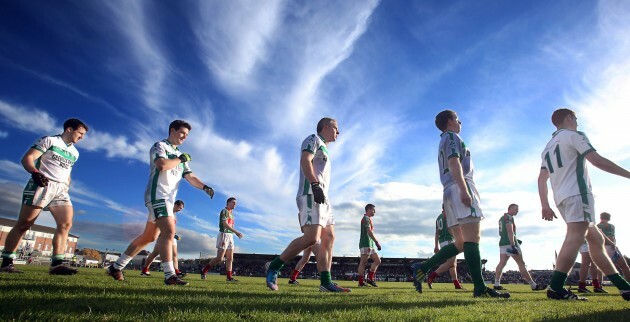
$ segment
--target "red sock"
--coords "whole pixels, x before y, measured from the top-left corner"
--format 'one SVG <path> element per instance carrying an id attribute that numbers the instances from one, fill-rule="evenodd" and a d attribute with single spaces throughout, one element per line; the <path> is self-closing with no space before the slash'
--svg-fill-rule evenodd
<path id="1" fill-rule="evenodd" d="M 592 282 L 593 287 L 596 288 L 601 288 L 601 285 L 598 279 L 593 279 Z"/>
<path id="2" fill-rule="evenodd" d="M 226 272 L 227 274 L 227 279 L 232 279 L 232 271 L 228 271 Z"/>
<path id="3" fill-rule="evenodd" d="M 148 272 L 148 267 L 147 269 L 146 267 L 142 269 L 143 274 L 144 273 Z"/>
<path id="4" fill-rule="evenodd" d="M 373 281 L 374 281 L 375 277 L 375 272 L 371 271 L 369 271 L 368 278 Z"/>
<path id="5" fill-rule="evenodd" d="M 579 286 L 577 287 L 581 288 L 579 289 L 586 288 L 586 283 L 584 282 L 579 282 Z"/>
<path id="6" fill-rule="evenodd" d="M 428 278 L 430 279 L 434 279 L 439 276 L 438 275 L 435 271 L 433 272 L 431 272 Z"/>
<path id="7" fill-rule="evenodd" d="M 363 285 L 364 283 L 364 276 L 359 276 L 359 284 Z"/>
<path id="8" fill-rule="evenodd" d="M 205 265 L 202 271 L 203 274 L 206 274 L 210 268 L 210 265 L 208 264 L 206 265 Z"/>
<path id="9" fill-rule="evenodd" d="M 295 281 L 297 278 L 300 272 L 300 271 L 294 269 L 290 277 L 290 281 L 291 280 Z"/>
<path id="10" fill-rule="evenodd" d="M 459 279 L 458 281 L 457 279 L 453 281 L 454 286 L 456 287 L 454 288 L 461 288 L 461 283 L 460 285 Z"/>
<path id="11" fill-rule="evenodd" d="M 179 269 L 175 269 L 175 273 L 179 275 L 180 273 L 181 275 L 181 273 Z"/>

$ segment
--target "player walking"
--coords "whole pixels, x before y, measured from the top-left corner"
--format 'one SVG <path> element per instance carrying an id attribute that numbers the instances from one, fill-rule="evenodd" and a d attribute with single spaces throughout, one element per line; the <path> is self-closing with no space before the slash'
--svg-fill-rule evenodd
<path id="1" fill-rule="evenodd" d="M 331 118 L 322 118 L 317 125 L 317 134 L 309 135 L 303 142 L 301 147 L 300 168 L 300 179 L 296 201 L 298 206 L 300 224 L 303 236 L 295 239 L 290 243 L 280 256 L 276 257 L 269 265 L 266 270 L 266 284 L 272 290 L 278 290 L 277 281 L 277 274 L 283 266 L 305 249 L 314 245 L 321 239 L 321 245 L 316 253 L 317 265 L 321 280 L 320 291 L 325 292 L 349 292 L 350 290 L 339 286 L 332 282 L 331 274 L 332 254 L 334 239 L 334 219 L 331 206 L 327 196 L 329 192 L 331 164 L 327 147 L 329 143 L 334 142 L 339 134 L 337 122 Z"/>
<path id="2" fill-rule="evenodd" d="M 236 206 L 236 198 L 231 197 L 227 199 L 226 206 L 220 213 L 219 227 L 219 231 L 216 242 L 217 256 L 206 265 L 202 270 L 201 275 L 201 279 L 205 279 L 208 271 L 217 264 L 221 262 L 225 256 L 226 259 L 226 281 L 231 282 L 238 282 L 232 276 L 234 242 L 233 235 L 236 234 L 239 239 L 244 235 L 234 228 L 234 219 L 233 210 Z"/>
<path id="3" fill-rule="evenodd" d="M 506 290 L 500 284 L 502 272 L 510 257 L 514 258 L 519 268 L 521 275 L 530 285 L 532 290 L 536 291 L 541 290 L 545 290 L 547 286 L 546 284 L 537 284 L 532 278 L 528 271 L 524 262 L 520 245 L 521 241 L 516 238 L 516 227 L 514 217 L 518 214 L 519 208 L 517 204 L 510 204 L 508 207 L 508 212 L 503 215 L 499 220 L 499 231 L 500 239 L 499 243 L 500 251 L 500 260 L 496 268 L 494 290 Z"/>
<path id="4" fill-rule="evenodd" d="M 586 236 L 590 254 L 592 260 L 597 266 L 621 292 L 622 297 L 626 300 L 630 300 L 630 284 L 618 274 L 610 259 L 604 250 L 604 238 L 601 233 L 594 225 L 594 200 L 585 160 L 600 169 L 630 179 L 630 172 L 620 167 L 613 162 L 599 155 L 593 147 L 584 133 L 577 131 L 577 117 L 573 111 L 564 108 L 553 111 L 552 122 L 557 129 L 541 154 L 542 164 L 538 179 L 538 187 L 542 208 L 542 219 L 552 221 L 556 216 L 549 204 L 547 181 L 550 179 L 556 205 L 567 225 L 567 231 L 564 242 L 556 260 L 556 264 L 547 293 L 547 298 L 562 300 L 585 300 L 564 288 L 567 275 L 575 261 L 578 251 Z"/>
<path id="5" fill-rule="evenodd" d="M 361 229 L 359 245 L 360 251 L 360 260 L 358 268 L 358 287 L 364 287 L 368 284 L 374 287 L 378 287 L 375 281 L 375 276 L 377 269 L 381 262 L 377 252 L 381 250 L 381 246 L 373 232 L 373 224 L 371 218 L 376 214 L 375 205 L 371 204 L 367 204 L 365 207 L 365 213 L 361 221 Z M 365 280 L 365 268 L 368 262 L 368 259 L 372 259 L 372 263 L 368 274 L 368 278 Z"/>
<path id="6" fill-rule="evenodd" d="M 615 266 L 620 269 L 623 275 L 626 280 L 630 277 L 630 269 L 627 263 L 619 249 L 616 245 L 615 230 L 615 226 L 609 223 L 611 216 L 608 212 L 604 212 L 600 214 L 600 223 L 597 224 L 597 227 L 601 230 L 604 235 L 605 243 L 605 248 L 608 255 Z M 595 289 L 595 293 L 608 293 L 601 288 L 599 289 Z M 598 274 L 600 280 L 604 279 L 600 271 Z"/>
<path id="7" fill-rule="evenodd" d="M 75 146 L 84 136 L 89 129 L 82 121 L 73 118 L 65 121 L 63 125 L 63 134 L 42 137 L 36 141 L 21 159 L 22 167 L 32 175 L 23 192 L 22 203 L 16 225 L 11 229 L 6 238 L 4 250 L 2 252 L 2 263 L 0 267 L 0 272 L 9 273 L 23 273 L 13 266 L 13 260 L 16 256 L 16 251 L 23 236 L 34 224 L 42 210 L 49 210 L 57 223 L 57 227 L 53 239 L 52 261 L 49 273 L 55 275 L 70 275 L 78 273 L 77 269 L 63 265 L 63 261 L 69 232 L 72 226 L 73 216 L 73 207 L 68 193 L 71 180 L 71 170 L 80 156 Z"/>
<path id="8" fill-rule="evenodd" d="M 212 198 L 215 190 L 205 184 L 193 174 L 189 164 L 192 158 L 189 154 L 180 152 L 178 148 L 187 138 L 191 129 L 190 123 L 180 120 L 174 120 L 169 126 L 169 134 L 168 138 L 155 143 L 150 150 L 150 175 L 145 193 L 145 204 L 149 210 L 148 219 L 143 233 L 134 239 L 117 261 L 108 268 L 108 273 L 116 280 L 123 281 L 124 277 L 122 270 L 131 260 L 140 251 L 148 244 L 155 241 L 160 231 L 162 238 L 158 239 L 157 246 L 160 254 L 162 270 L 165 272 L 165 285 L 185 285 L 189 283 L 182 280 L 176 275 L 172 259 L 172 244 L 175 234 L 175 222 L 173 210 L 179 185 L 182 178 L 189 182 L 192 186 L 202 190 Z"/>
<path id="9" fill-rule="evenodd" d="M 425 262 L 412 265 L 415 287 L 418 292 L 422 293 L 422 284 L 426 275 L 433 267 L 463 251 L 474 285 L 474 297 L 484 297 L 509 298 L 510 294 L 498 292 L 486 286 L 483 279 L 481 258 L 479 250 L 480 232 L 480 222 L 483 217 L 480 205 L 480 199 L 473 180 L 474 169 L 470 151 L 459 135 L 461 128 L 461 124 L 456 113 L 450 110 L 446 110 L 439 113 L 436 117 L 435 123 L 438 129 L 442 131 L 438 154 L 438 161 L 441 181 L 444 187 L 443 202 L 449 228 L 459 224 L 462 234 L 460 239 L 456 236 L 455 243 L 443 247 L 440 251 Z"/>

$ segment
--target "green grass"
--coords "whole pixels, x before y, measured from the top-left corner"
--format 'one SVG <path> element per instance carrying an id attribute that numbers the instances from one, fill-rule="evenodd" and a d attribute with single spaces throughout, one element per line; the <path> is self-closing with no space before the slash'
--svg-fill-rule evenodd
<path id="1" fill-rule="evenodd" d="M 191 275 L 185 278 L 191 285 L 182 287 L 164 286 L 162 273 L 153 273 L 153 277 L 141 277 L 138 271 L 127 271 L 125 282 L 117 282 L 105 275 L 103 269 L 82 269 L 76 276 L 49 276 L 45 266 L 19 266 L 25 274 L 0 274 L 0 320 L 118 320 L 148 321 L 235 320 L 240 319 L 274 321 L 316 320 L 361 321 L 525 321 L 529 320 L 616 321 L 630 321 L 630 302 L 625 302 L 611 286 L 611 294 L 591 294 L 587 302 L 564 302 L 547 300 L 544 291 L 532 292 L 528 285 L 506 286 L 513 296 L 508 300 L 474 299 L 471 291 L 454 290 L 452 284 L 434 284 L 434 290 L 426 289 L 423 294 L 416 293 L 410 283 L 381 282 L 378 288 L 356 288 L 356 282 L 340 281 L 340 285 L 353 288 L 352 293 L 338 294 L 319 292 L 317 280 L 300 280 L 300 286 L 287 285 L 287 279 L 279 279 L 280 291 L 274 292 L 267 289 L 263 278 L 238 277 L 239 283 L 227 283 L 224 276 L 208 276 L 207 281 L 200 280 L 199 275 Z M 472 290 L 472 284 L 463 286 Z"/>

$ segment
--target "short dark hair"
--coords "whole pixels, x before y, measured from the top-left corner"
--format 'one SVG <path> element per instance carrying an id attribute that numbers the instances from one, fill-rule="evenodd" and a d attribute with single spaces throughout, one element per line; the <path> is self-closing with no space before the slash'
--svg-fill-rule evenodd
<path id="1" fill-rule="evenodd" d="M 175 205 L 182 205 L 180 206 L 184 207 L 184 202 L 181 200 L 176 200 L 175 203 Z"/>
<path id="2" fill-rule="evenodd" d="M 564 120 L 568 115 L 572 115 L 575 116 L 575 112 L 569 109 L 565 108 L 560 108 L 553 112 L 551 119 L 553 124 L 558 127 Z"/>
<path id="3" fill-rule="evenodd" d="M 324 117 L 318 122 L 317 127 L 317 133 L 320 133 L 323 129 L 325 125 L 327 125 L 331 124 L 336 121 L 335 119 L 327 117 Z"/>
<path id="4" fill-rule="evenodd" d="M 170 130 L 173 129 L 176 131 L 183 127 L 187 128 L 190 132 L 192 130 L 191 125 L 185 121 L 181 120 L 175 120 L 169 124 L 169 132 L 170 134 Z"/>
<path id="5" fill-rule="evenodd" d="M 367 204 L 365 207 L 366 214 L 369 209 L 374 209 L 375 207 L 375 205 L 373 204 Z"/>
<path id="6" fill-rule="evenodd" d="M 513 203 L 508 206 L 508 210 L 512 209 L 514 207 L 518 207 L 518 205 Z"/>
<path id="7" fill-rule="evenodd" d="M 608 222 L 611 218 L 611 215 L 610 214 L 606 212 L 602 212 L 600 215 L 600 219 L 604 220 L 608 220 Z"/>
<path id="8" fill-rule="evenodd" d="M 226 202 L 226 205 L 230 203 L 231 201 L 235 201 L 237 199 L 234 197 L 229 197 Z"/>
<path id="9" fill-rule="evenodd" d="M 72 130 L 76 130 L 80 127 L 82 127 L 87 131 L 89 131 L 89 129 L 87 125 L 78 119 L 74 118 L 73 118 L 66 120 L 63 125 L 64 132 L 67 128 L 72 128 Z"/>
<path id="10" fill-rule="evenodd" d="M 446 129 L 449 120 L 451 120 L 455 119 L 456 115 L 455 111 L 449 110 L 444 110 L 436 115 L 435 122 L 436 127 L 441 131 L 444 132 Z"/>

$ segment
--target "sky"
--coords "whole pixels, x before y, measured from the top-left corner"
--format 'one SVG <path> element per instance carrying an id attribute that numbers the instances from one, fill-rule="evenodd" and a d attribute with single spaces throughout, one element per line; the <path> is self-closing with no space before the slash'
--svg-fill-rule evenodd
<path id="1" fill-rule="evenodd" d="M 530 269 L 551 269 L 567 228 L 562 220 L 542 221 L 536 183 L 541 162 L 540 154 L 555 129 L 549 120 L 553 110 L 565 106 L 577 111 L 579 129 L 585 131 L 598 153 L 630 169 L 630 144 L 624 127 L 630 108 L 630 3 L 626 1 L 241 1 L 190 1 L 3 1 L 0 7 L 0 143 L 5 151 L 0 158 L 0 216 L 17 219 L 22 190 L 29 177 L 20 164 L 21 157 L 38 137 L 61 133 L 64 120 L 76 116 L 91 127 L 84 140 L 76 144 L 81 156 L 73 168 L 70 194 L 76 211 L 72 233 L 80 236 L 79 247 L 121 251 L 142 231 L 148 214 L 142 200 L 149 173 L 149 148 L 168 136 L 168 123 L 179 118 L 191 123 L 192 131 L 180 150 L 190 154 L 193 173 L 217 191 L 214 200 L 182 181 L 178 196 L 187 205 L 178 218 L 180 258 L 214 257 L 219 213 L 228 197 L 236 196 L 235 225 L 245 236 L 236 242 L 237 253 L 279 254 L 293 238 L 300 236 L 295 199 L 298 187 L 300 143 L 315 131 L 318 120 L 326 116 L 338 119 L 339 139 L 329 145 L 332 168 L 330 199 L 335 213 L 335 256 L 357 256 L 361 217 L 365 203 L 376 204 L 375 232 L 383 247 L 381 257 L 424 257 L 432 255 L 435 223 L 443 199 L 436 158 L 440 132 L 434 125 L 435 114 L 445 109 L 455 110 L 464 124 L 460 134 L 472 152 L 483 211 L 481 253 L 491 271 L 498 262 L 498 220 L 512 202 L 521 206 L 515 221 L 525 260 Z M 630 252 L 630 223 L 624 198 L 630 182 L 589 166 L 598 212 L 611 212 L 620 250 Z M 44 211 L 36 223 L 54 227 L 52 216 Z M 518 268 L 511 260 L 505 270 Z"/>

